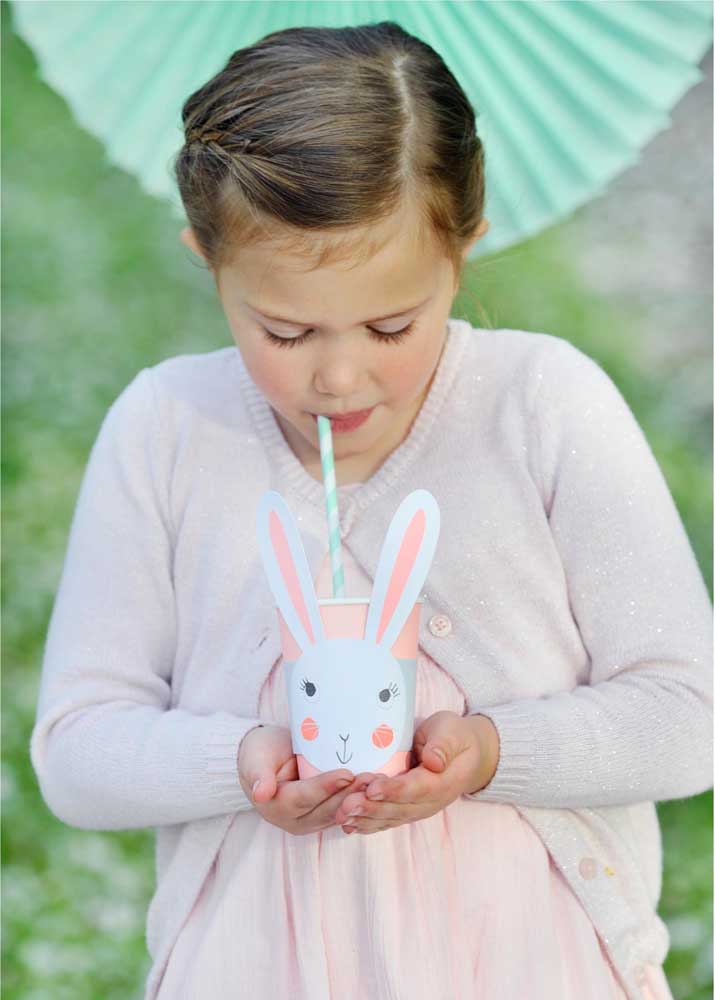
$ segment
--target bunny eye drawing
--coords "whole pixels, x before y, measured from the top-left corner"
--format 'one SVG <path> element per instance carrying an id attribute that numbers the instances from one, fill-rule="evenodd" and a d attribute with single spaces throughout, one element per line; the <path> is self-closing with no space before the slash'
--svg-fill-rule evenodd
<path id="1" fill-rule="evenodd" d="M 392 707 L 400 693 L 396 684 L 392 683 L 380 690 L 378 697 L 378 702 L 381 708 L 388 708 Z"/>
<path id="2" fill-rule="evenodd" d="M 303 678 L 300 685 L 301 689 L 305 694 L 307 698 L 310 702 L 315 702 L 319 701 L 319 695 L 317 686 L 306 678 Z"/>

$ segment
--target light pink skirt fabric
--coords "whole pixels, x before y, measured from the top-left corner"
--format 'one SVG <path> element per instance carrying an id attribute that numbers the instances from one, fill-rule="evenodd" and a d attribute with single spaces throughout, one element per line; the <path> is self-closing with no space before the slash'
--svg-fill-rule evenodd
<path id="1" fill-rule="evenodd" d="M 370 835 L 345 835 L 339 826 L 304 836 L 294 836 L 265 821 L 255 810 L 236 814 L 192 911 L 174 946 L 159 993 L 160 1000 L 240 1000 L 442 1000 L 625 1000 L 625 995 L 590 919 L 550 857 L 538 835 L 513 806 L 459 798 L 433 817 Z M 418 661 L 416 717 L 421 719 L 439 710 L 466 711 L 461 692 L 448 674 L 421 650 Z M 260 717 L 287 726 L 289 718 L 280 661 L 262 688 Z M 643 1000 L 673 1000 L 661 967 L 647 966 Z M 319 596 L 329 596 L 329 566 L 324 565 L 316 589 Z"/>

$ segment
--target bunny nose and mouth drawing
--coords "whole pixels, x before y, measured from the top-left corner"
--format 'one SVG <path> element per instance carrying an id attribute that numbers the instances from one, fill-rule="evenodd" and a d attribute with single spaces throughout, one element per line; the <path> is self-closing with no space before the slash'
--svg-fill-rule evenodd
<path id="1" fill-rule="evenodd" d="M 394 739 L 394 731 L 389 725 L 382 723 L 372 731 L 372 742 L 375 747 L 382 749 L 389 747 Z M 301 722 L 301 734 L 303 738 L 309 741 L 315 740 L 319 734 L 319 726 L 313 718 L 307 717 Z M 336 755 L 341 764 L 346 765 L 352 758 L 352 752 L 347 756 L 348 751 L 347 742 L 350 737 L 350 732 L 345 736 L 338 734 L 344 745 L 341 751 L 336 751 Z"/>
<path id="2" fill-rule="evenodd" d="M 345 758 L 341 757 L 340 753 L 336 751 L 336 755 L 341 764 L 347 764 L 353 755 L 351 751 L 350 756 Z M 343 752 L 347 754 L 347 741 L 349 738 L 350 733 L 345 737 L 339 734 L 341 740 L 343 740 L 344 744 Z"/>

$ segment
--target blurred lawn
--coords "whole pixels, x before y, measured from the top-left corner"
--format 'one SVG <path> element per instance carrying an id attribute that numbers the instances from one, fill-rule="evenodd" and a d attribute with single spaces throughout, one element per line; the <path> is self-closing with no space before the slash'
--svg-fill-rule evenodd
<path id="1" fill-rule="evenodd" d="M 4 330 L 2 461 L 4 549 L 3 618 L 3 980 L 5 1000 L 124 1000 L 141 997 L 148 964 L 143 924 L 153 888 L 153 834 L 148 831 L 113 833 L 80 831 L 64 826 L 49 813 L 39 794 L 28 755 L 45 634 L 64 556 L 71 518 L 88 453 L 108 406 L 140 368 L 177 354 L 212 350 L 232 342 L 210 280 L 181 244 L 168 208 L 143 194 L 134 179 L 103 165 L 103 148 L 75 125 L 63 101 L 38 80 L 33 56 L 10 29 L 11 11 L 2 3 L 3 110 Z M 473 267 L 452 312 L 484 325 L 542 330 L 568 339 L 601 363 L 623 392 L 641 424 L 668 481 L 712 595 L 712 477 L 709 426 L 672 426 L 660 408 L 663 387 L 637 367 L 635 347 L 645 333 L 635 308 L 615 310 L 609 302 L 586 295 L 560 246 L 557 226 L 536 239 Z M 676 1000 L 705 1000 L 712 997 L 712 792 L 689 799 L 660 804 L 665 864 L 661 913 L 673 935 L 666 970 Z M 484 303 L 490 322 L 474 307 L 474 295 Z"/>

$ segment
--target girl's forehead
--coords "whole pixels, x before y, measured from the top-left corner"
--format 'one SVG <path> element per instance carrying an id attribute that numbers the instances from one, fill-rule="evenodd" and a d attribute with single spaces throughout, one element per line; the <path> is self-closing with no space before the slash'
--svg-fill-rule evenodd
<path id="1" fill-rule="evenodd" d="M 273 320 L 299 326 L 328 322 L 336 309 L 354 317 L 356 323 L 371 322 L 406 315 L 427 303 L 441 283 L 451 281 L 450 263 L 445 260 L 441 262 L 426 252 L 407 256 L 387 244 L 369 260 L 351 268 L 327 265 L 323 268 L 297 269 L 290 260 L 287 267 L 278 253 L 245 255 L 243 267 L 240 259 L 230 272 L 222 276 L 222 289 L 236 305 Z"/>
<path id="2" fill-rule="evenodd" d="M 249 259 L 258 257 L 287 274 L 307 274 L 326 268 L 350 272 L 366 264 L 380 253 L 387 258 L 393 256 L 407 261 L 431 249 L 438 251 L 437 241 L 424 215 L 404 205 L 400 210 L 372 224 L 323 230 L 290 230 L 279 224 L 263 224 L 247 243 L 239 244 L 230 256 L 231 261 L 240 264 Z"/>
<path id="3" fill-rule="evenodd" d="M 369 285 L 371 293 L 392 290 L 399 297 L 419 301 L 414 292 L 431 286 L 433 275 L 449 262 L 435 240 L 417 241 L 412 232 L 400 230 L 376 235 L 355 234 L 351 241 L 343 236 L 340 243 L 323 245 L 316 251 L 277 241 L 258 243 L 240 248 L 227 266 L 221 269 L 221 282 L 240 290 L 258 308 L 268 313 L 279 308 L 282 300 L 294 303 L 297 292 L 315 290 L 327 293 L 332 286 L 348 290 Z"/>

